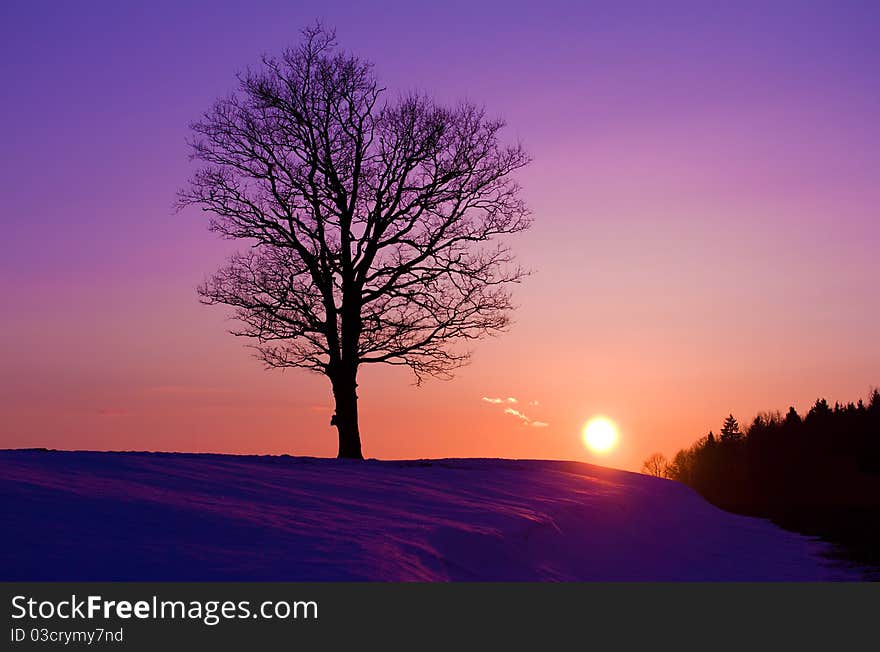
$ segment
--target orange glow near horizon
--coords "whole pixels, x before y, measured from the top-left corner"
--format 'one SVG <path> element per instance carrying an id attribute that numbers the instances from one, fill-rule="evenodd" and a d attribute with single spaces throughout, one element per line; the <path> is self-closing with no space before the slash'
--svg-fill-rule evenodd
<path id="1" fill-rule="evenodd" d="M 230 330 L 229 310 L 201 305 L 195 288 L 246 243 L 223 240 L 207 230 L 208 217 L 193 207 L 172 213 L 174 193 L 192 175 L 186 129 L 217 98 L 236 88 L 235 71 L 294 44 L 305 16 L 319 16 L 337 28 L 342 48 L 372 60 L 389 98 L 414 87 L 446 104 L 468 97 L 508 123 L 502 138 L 523 143 L 535 161 L 516 175 L 535 222 L 529 231 L 508 240 L 520 266 L 534 273 L 513 288 L 512 326 L 503 335 L 461 345 L 474 354 L 451 382 L 429 380 L 418 388 L 405 368 L 367 365 L 357 378 L 363 455 L 380 459 L 489 457 L 586 461 L 636 471 L 653 452 L 670 458 L 733 415 L 746 427 L 758 412 L 795 408 L 803 415 L 819 397 L 844 403 L 866 397 L 880 382 L 879 220 L 880 110 L 877 2 L 839 12 L 827 7 L 769 8 L 770 3 L 698 3 L 676 10 L 646 2 L 645 12 L 617 2 L 598 12 L 586 2 L 555 12 L 538 3 L 473 3 L 473 18 L 450 38 L 448 24 L 429 3 L 409 3 L 373 22 L 347 5 L 304 0 L 257 13 L 245 3 L 226 3 L 193 38 L 180 38 L 181 24 L 159 2 L 86 14 L 75 3 L 58 3 L 50 22 L 33 3 L 18 3 L 4 43 L 18 62 L 4 80 L 15 100 L 3 103 L 9 129 L 0 163 L 4 203 L 0 244 L 0 448 L 151 450 L 333 457 L 338 449 L 329 381 L 306 371 L 269 372 Z M 611 415 L 620 436 L 604 455 L 587 448 L 581 434 L 586 418 Z M 64 120 L 57 120 L 57 97 L 66 97 Z"/>

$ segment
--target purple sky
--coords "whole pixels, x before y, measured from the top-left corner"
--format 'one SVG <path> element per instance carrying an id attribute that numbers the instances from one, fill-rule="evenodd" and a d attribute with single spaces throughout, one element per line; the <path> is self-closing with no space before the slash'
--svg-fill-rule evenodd
<path id="1" fill-rule="evenodd" d="M 731 410 L 744 421 L 764 409 L 804 408 L 819 394 L 834 400 L 854 400 L 880 381 L 879 302 L 877 298 L 880 188 L 880 3 L 754 2 L 719 9 L 712 3 L 293 3 L 46 3 L 5 1 L 0 12 L 0 64 L 4 83 L 0 281 L 4 304 L 0 333 L 0 446 L 33 446 L 277 452 L 326 455 L 335 452 L 326 382 L 304 372 L 266 373 L 230 335 L 221 309 L 200 307 L 193 289 L 235 245 L 215 239 L 195 210 L 173 215 L 170 204 L 191 170 L 184 141 L 188 123 L 234 85 L 234 72 L 297 41 L 299 28 L 319 17 L 336 28 L 342 46 L 374 61 L 391 92 L 421 88 L 445 100 L 472 98 L 505 117 L 536 159 L 521 178 L 537 222 L 514 246 L 535 275 L 515 293 L 520 307 L 511 333 L 479 345 L 475 361 L 456 381 L 415 389 L 399 370 L 369 370 L 362 381 L 365 454 L 386 457 L 474 455 L 587 458 L 577 433 L 592 414 L 608 414 L 621 427 L 621 446 L 604 463 L 633 468 L 654 449 L 669 453 L 706 432 Z M 549 426 L 532 430 L 479 398 L 515 395 Z"/>

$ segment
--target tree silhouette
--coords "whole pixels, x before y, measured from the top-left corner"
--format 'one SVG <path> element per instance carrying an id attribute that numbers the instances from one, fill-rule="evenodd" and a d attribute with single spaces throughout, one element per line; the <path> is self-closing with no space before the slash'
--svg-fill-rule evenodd
<path id="1" fill-rule="evenodd" d="M 253 339 L 260 358 L 270 367 L 300 367 L 327 375 L 337 407 L 331 423 L 338 428 L 339 457 L 362 458 L 356 393 L 358 370 L 362 364 L 383 363 L 409 366 L 419 384 L 426 376 L 447 377 L 469 358 L 466 342 L 505 329 L 512 304 L 507 285 L 524 277 L 507 246 L 496 239 L 528 228 L 530 217 L 511 174 L 530 160 L 520 145 L 503 145 L 498 138 L 504 124 L 470 103 L 445 108 L 424 96 L 413 94 L 386 101 L 370 63 L 339 50 L 333 32 L 318 25 L 303 31 L 303 44 L 278 58 L 264 57 L 260 69 L 239 75 L 239 92 L 218 101 L 193 127 L 192 157 L 204 164 L 179 195 L 179 207 L 195 205 L 212 214 L 211 228 L 226 237 L 250 241 L 250 250 L 234 255 L 199 291 L 205 303 L 232 306 L 240 326 L 232 333 Z"/>
<path id="2" fill-rule="evenodd" d="M 851 557 L 880 569 L 880 459 L 880 393 L 874 391 L 867 401 L 836 403 L 833 409 L 826 399 L 818 399 L 804 417 L 792 406 L 785 414 L 770 412 L 759 414 L 743 432 L 732 416 L 726 418 L 720 443 L 715 443 L 711 434 L 696 441 L 691 447 L 678 451 L 669 467 L 668 477 L 688 484 L 717 506 L 740 513 L 772 519 L 784 526 L 812 536 L 820 536 L 841 545 Z"/>
<path id="3" fill-rule="evenodd" d="M 832 410 L 829 406 L 826 399 L 822 398 L 816 401 L 815 403 L 807 413 L 806 420 L 812 422 L 825 420 L 832 415 Z"/>
<path id="4" fill-rule="evenodd" d="M 668 477 L 669 469 L 669 464 L 663 453 L 653 453 L 643 462 L 642 473 L 657 477 Z"/>
<path id="5" fill-rule="evenodd" d="M 720 441 L 723 443 L 728 443 L 738 441 L 742 436 L 737 420 L 736 420 L 731 413 L 725 420 L 720 432 Z"/>

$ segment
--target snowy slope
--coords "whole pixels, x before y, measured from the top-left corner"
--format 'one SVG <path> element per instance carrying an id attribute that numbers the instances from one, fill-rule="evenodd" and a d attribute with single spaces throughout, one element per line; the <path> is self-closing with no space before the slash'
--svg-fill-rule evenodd
<path id="1" fill-rule="evenodd" d="M 824 546 L 782 530 L 765 521 L 732 515 L 714 508 L 689 489 L 677 483 L 581 463 L 479 459 L 365 463 L 307 458 L 138 453 L 0 451 L 0 579 L 101 580 L 754 580 L 852 579 L 856 576 L 823 560 Z"/>

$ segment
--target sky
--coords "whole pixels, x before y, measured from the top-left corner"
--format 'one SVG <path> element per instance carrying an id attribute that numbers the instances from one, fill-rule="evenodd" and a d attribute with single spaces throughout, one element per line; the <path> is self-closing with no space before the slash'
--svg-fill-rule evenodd
<path id="1" fill-rule="evenodd" d="M 0 73 L 3 79 L 0 238 L 0 447 L 200 451 L 330 456 L 337 451 L 329 384 L 323 377 L 298 370 L 266 371 L 229 329 L 228 312 L 199 304 L 195 288 L 237 246 L 208 232 L 206 216 L 194 209 L 173 213 L 174 196 L 193 170 L 185 143 L 189 123 L 235 86 L 234 73 L 298 42 L 298 30 L 319 18 L 336 29 L 341 46 L 373 61 L 382 81 L 393 93 L 423 89 L 443 101 L 474 100 L 508 121 L 508 138 L 522 140 L 535 161 L 519 175 L 535 224 L 511 243 L 532 275 L 513 292 L 517 310 L 509 333 L 477 343 L 472 363 L 450 381 L 431 381 L 417 389 L 405 369 L 370 367 L 361 372 L 359 394 L 365 456 L 382 458 L 491 457 L 575 459 L 635 470 L 652 451 L 669 455 L 718 426 L 729 412 L 746 423 L 760 410 L 807 409 L 817 397 L 853 401 L 880 383 L 878 272 L 880 236 L 880 52 L 876 40 L 880 4 L 869 2 L 656 3 L 652 2 L 437 3 L 223 2 L 78 3 L 4 2 L 0 11 Z M 620 428 L 619 446 L 602 456 L 585 449 L 579 432 L 597 413 L 611 418 Z"/>

